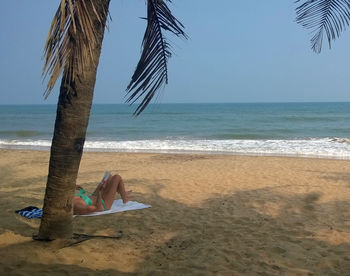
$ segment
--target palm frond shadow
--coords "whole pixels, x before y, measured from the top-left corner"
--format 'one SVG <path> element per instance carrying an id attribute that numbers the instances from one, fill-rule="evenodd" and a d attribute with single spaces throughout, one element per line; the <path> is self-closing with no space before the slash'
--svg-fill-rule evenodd
<path id="1" fill-rule="evenodd" d="M 322 193 L 309 193 L 284 195 L 279 193 L 277 189 L 266 188 L 239 192 L 231 195 L 220 196 L 206 200 L 200 207 L 191 207 L 176 201 L 160 197 L 159 194 L 145 195 L 143 200 L 153 205 L 148 209 L 96 217 L 88 223 L 83 224 L 78 231 L 93 234 L 89 235 L 77 234 L 77 241 L 66 246 L 74 245 L 80 253 L 79 246 L 84 246 L 88 253 L 91 248 L 103 248 L 104 254 L 109 255 L 120 247 L 116 243 L 128 244 L 130 250 L 135 249 L 132 255 L 144 260 L 136 266 L 133 272 L 126 273 L 118 269 L 99 271 L 125 275 L 142 275 L 146 272 L 150 275 L 202 275 L 208 273 L 218 274 L 227 272 L 245 275 L 251 273 L 274 275 L 288 274 L 296 271 L 320 275 L 331 272 L 336 275 L 344 275 L 350 271 L 350 264 L 346 256 L 350 249 L 350 243 L 335 244 L 316 236 L 326 231 L 343 234 L 350 232 L 350 227 L 347 222 L 350 218 L 350 202 L 338 201 L 321 203 Z M 27 247 L 23 243 L 0 248 L 0 256 L 14 251 L 12 263 L 23 262 L 23 249 Z M 122 234 L 106 236 L 98 234 L 99 226 L 104 223 L 112 232 L 122 231 Z M 278 214 L 270 215 L 266 206 L 274 203 L 279 204 Z M 67 271 L 73 267 L 59 264 L 60 271 Z M 35 260 L 27 261 L 26 267 L 36 267 Z M 75 271 L 86 271 L 87 267 L 73 266 Z M 88 241 L 92 238 L 103 239 L 97 243 L 92 241 L 81 244 L 81 241 Z M 43 245 L 36 244 L 32 250 L 42 250 Z M 44 268 L 57 269 L 51 265 L 45 265 Z M 61 244 L 57 250 L 61 250 L 66 247 Z"/>
<path id="2" fill-rule="evenodd" d="M 124 273 L 116 269 L 109 271 L 123 275 L 137 275 L 146 271 L 153 275 L 184 275 L 210 273 L 219 273 L 217 264 L 225 264 L 226 270 L 222 266 L 223 272 L 228 271 L 232 273 L 248 273 L 252 267 L 260 267 L 261 271 L 269 275 L 280 275 L 287 272 L 284 265 L 285 260 L 294 265 L 294 269 L 319 275 L 326 272 L 329 267 L 314 266 L 313 264 L 324 262 L 324 256 L 316 254 L 310 254 L 310 249 L 316 249 L 330 256 L 329 264 L 338 275 L 343 275 L 350 270 L 350 263 L 341 257 L 344 252 L 350 250 L 350 244 L 346 243 L 341 245 L 332 244 L 313 236 L 321 230 L 334 231 L 349 231 L 349 226 L 344 221 L 350 218 L 350 202 L 335 202 L 319 203 L 320 196 L 312 193 L 291 195 L 287 198 L 272 189 L 257 189 L 209 199 L 200 207 L 190 207 L 173 200 L 162 198 L 158 195 L 145 196 L 145 200 L 153 205 L 152 209 L 115 215 L 116 221 L 108 219 L 108 227 L 122 229 L 130 244 L 142 244 L 141 254 L 144 261 L 138 265 L 134 272 Z M 262 212 L 266 199 L 267 194 L 272 194 L 273 201 L 279 201 L 282 205 L 277 216 L 270 216 Z M 95 236 L 103 239 L 100 244 L 108 254 L 115 250 L 116 242 L 121 237 L 113 238 Z M 336 210 L 341 203 L 344 207 L 339 213 L 328 219 L 329 225 L 323 223 L 324 208 L 330 208 Z M 0 249 L 0 255 L 12 251 L 23 250 L 22 245 L 13 245 Z M 173 233 L 172 237 L 160 243 L 153 242 L 156 236 L 167 235 Z M 84 232 L 93 232 L 99 230 L 94 227 L 95 223 L 85 224 Z M 77 237 L 83 241 L 90 239 L 90 235 L 81 235 Z M 83 271 L 87 269 L 78 265 L 73 268 L 78 271 Z M 62 265 L 59 269 L 67 270 L 73 267 Z M 106 221 L 106 217 L 98 218 L 99 222 Z M 303 209 L 308 205 L 312 204 L 313 208 Z M 294 251 L 285 250 L 292 245 Z M 35 262 L 25 264 L 36 267 Z M 145 215 L 149 216 L 149 220 L 142 220 Z M 75 242 L 74 246 L 80 246 L 79 242 Z M 184 271 L 184 264 L 189 268 Z M 90 243 L 84 243 L 88 248 Z M 339 264 L 334 265 L 331 260 Z"/>
<path id="3" fill-rule="evenodd" d="M 151 232 L 153 224 L 157 225 L 165 232 L 171 230 L 177 234 L 160 246 L 153 246 L 153 250 L 139 267 L 138 271 L 142 271 L 150 265 L 160 274 L 171 268 L 176 268 L 171 275 L 178 275 L 182 273 L 181 266 L 199 267 L 191 271 L 192 274 L 199 274 L 209 271 L 218 273 L 212 269 L 219 264 L 227 264 L 228 271 L 244 274 L 250 273 L 250 267 L 261 267 L 261 272 L 270 275 L 280 275 L 288 272 L 283 270 L 286 259 L 295 265 L 296 270 L 313 272 L 317 275 L 327 272 L 327 268 L 314 267 L 305 260 L 316 263 L 323 262 L 325 254 L 333 257 L 338 254 L 340 264 L 335 270 L 340 274 L 350 271 L 350 264 L 340 256 L 346 256 L 346 251 L 350 249 L 350 243 L 334 244 L 318 238 L 317 234 L 331 231 L 345 234 L 350 233 L 350 226 L 347 222 L 350 218 L 350 202 L 340 201 L 320 203 L 321 193 L 312 192 L 298 195 L 283 196 L 273 189 L 258 189 L 210 199 L 205 202 L 201 208 L 190 208 L 168 200 L 161 200 L 155 207 L 160 214 L 154 217 L 152 224 L 143 224 L 144 228 Z M 264 212 L 271 203 L 265 199 L 267 194 L 277 203 L 282 205 L 277 215 L 272 216 Z M 324 213 L 325 209 L 331 209 L 333 213 Z M 310 249 L 316 249 L 317 254 L 311 253 Z M 217 244 L 226 245 L 218 249 Z M 185 213 L 186 221 L 181 218 Z M 299 262 L 302 258 L 306 261 Z M 293 251 L 287 251 L 292 247 Z"/>

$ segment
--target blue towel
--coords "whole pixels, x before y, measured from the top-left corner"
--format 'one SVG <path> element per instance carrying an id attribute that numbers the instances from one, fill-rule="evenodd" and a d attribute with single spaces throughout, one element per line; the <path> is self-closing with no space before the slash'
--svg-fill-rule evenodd
<path id="1" fill-rule="evenodd" d="M 15 211 L 17 213 L 22 216 L 23 216 L 29 219 L 34 218 L 41 218 L 43 213 L 43 210 L 37 207 L 31 206 L 30 206 L 23 209 Z"/>

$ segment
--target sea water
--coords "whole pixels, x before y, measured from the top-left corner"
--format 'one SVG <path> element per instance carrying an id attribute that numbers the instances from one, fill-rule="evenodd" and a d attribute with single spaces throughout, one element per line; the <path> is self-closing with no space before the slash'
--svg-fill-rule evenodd
<path id="1" fill-rule="evenodd" d="M 95 104 L 92 108 L 85 146 L 85 151 L 149 152 L 182 153 L 211 153 L 284 156 L 313 157 L 345 159 L 350 159 L 350 103 L 212 103 L 208 104 L 152 104 L 138 117 L 133 116 L 134 107 L 121 104 Z M 1 105 L 0 110 L 0 148 L 48 150 L 51 144 L 56 113 L 56 105 Z"/>

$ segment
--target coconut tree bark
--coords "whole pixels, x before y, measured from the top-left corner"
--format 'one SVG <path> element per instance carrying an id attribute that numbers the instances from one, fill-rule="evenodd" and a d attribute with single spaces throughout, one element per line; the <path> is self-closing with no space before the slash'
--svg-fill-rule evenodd
<path id="1" fill-rule="evenodd" d="M 110 0 L 93 0 L 95 11 L 88 0 L 86 4 L 89 8 L 89 14 L 94 28 L 95 26 L 97 42 L 91 52 L 91 59 L 87 61 L 83 72 L 78 72 L 73 82 L 67 80 L 69 77 L 69 70 L 65 68 L 63 74 L 57 108 L 57 112 L 51 150 L 48 176 L 44 201 L 43 214 L 39 230 L 38 238 L 50 240 L 61 238 L 71 238 L 73 233 L 72 226 L 72 222 L 73 208 L 72 204 L 76 181 L 83 150 L 93 97 L 96 75 L 102 44 L 107 17 L 107 13 Z M 103 9 L 104 13 L 98 10 Z M 73 62 L 81 62 L 77 60 Z"/>

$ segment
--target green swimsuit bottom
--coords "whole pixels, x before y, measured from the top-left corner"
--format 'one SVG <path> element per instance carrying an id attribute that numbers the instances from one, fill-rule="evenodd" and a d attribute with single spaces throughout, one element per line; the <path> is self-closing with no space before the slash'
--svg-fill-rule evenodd
<path id="1" fill-rule="evenodd" d="M 91 206 L 92 204 L 92 202 L 89 196 L 88 196 L 86 191 L 82 188 L 80 188 L 79 193 L 80 194 L 75 194 L 75 196 L 78 196 L 83 199 L 83 201 L 88 205 L 86 206 Z M 108 209 L 106 208 L 104 200 L 101 197 L 101 202 L 103 206 L 105 211 Z"/>

